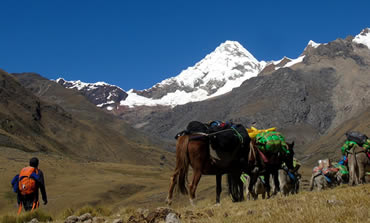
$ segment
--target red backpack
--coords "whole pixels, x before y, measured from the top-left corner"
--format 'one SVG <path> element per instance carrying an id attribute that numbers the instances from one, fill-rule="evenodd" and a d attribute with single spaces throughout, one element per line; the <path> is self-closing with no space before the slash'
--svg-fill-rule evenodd
<path id="1" fill-rule="evenodd" d="M 38 174 L 38 172 L 37 168 L 32 167 L 28 166 L 30 167 L 24 167 L 21 171 L 19 175 L 19 190 L 22 195 L 26 195 L 34 193 L 37 189 L 36 185 L 36 181 L 35 179 L 30 177 L 32 173 L 34 173 Z"/>

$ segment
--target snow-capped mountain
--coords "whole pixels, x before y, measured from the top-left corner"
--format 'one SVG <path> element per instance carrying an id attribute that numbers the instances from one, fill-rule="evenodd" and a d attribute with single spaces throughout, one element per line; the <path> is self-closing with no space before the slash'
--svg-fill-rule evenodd
<path id="1" fill-rule="evenodd" d="M 75 89 L 79 91 L 88 98 L 88 100 L 99 107 L 106 108 L 111 111 L 114 107 L 113 105 L 121 101 L 126 99 L 128 95 L 124 90 L 117 86 L 108 84 L 104 82 L 90 83 L 86 83 L 79 81 L 81 80 L 75 81 L 67 81 L 62 78 L 58 78 L 58 79 L 54 81 L 68 89 Z"/>
<path id="2" fill-rule="evenodd" d="M 243 81 L 255 76 L 263 69 L 266 63 L 263 61 L 260 62 L 239 43 L 235 41 L 227 41 L 219 46 L 211 53 L 195 65 L 184 70 L 177 76 L 167 79 L 153 86 L 152 88 L 140 91 L 132 90 L 128 91 L 128 97 L 120 104 L 132 107 L 138 105 L 145 105 L 149 106 L 160 105 L 174 106 L 191 102 L 205 100 L 209 98 L 224 94 L 241 85 Z"/>
<path id="3" fill-rule="evenodd" d="M 67 88 L 73 88 L 78 90 L 88 97 L 90 101 L 98 106 L 110 110 L 124 107 L 147 106 L 168 106 L 172 107 L 192 102 L 201 101 L 230 92 L 234 88 L 239 87 L 244 81 L 255 76 L 268 74 L 282 68 L 290 67 L 303 62 L 304 58 L 321 45 L 326 45 L 326 43 L 317 43 L 310 40 L 300 56 L 295 59 L 284 57 L 280 60 L 267 62 L 258 60 L 239 43 L 235 41 L 227 41 L 223 43 L 203 59 L 191 67 L 189 67 L 176 76 L 164 80 L 148 89 L 142 90 L 138 90 L 132 89 L 126 92 L 119 87 L 102 82 L 94 83 L 84 83 L 80 81 L 67 81 L 63 79 L 59 79 L 56 81 Z M 354 43 L 363 44 L 370 49 L 370 29 L 366 28 L 352 40 Z"/>

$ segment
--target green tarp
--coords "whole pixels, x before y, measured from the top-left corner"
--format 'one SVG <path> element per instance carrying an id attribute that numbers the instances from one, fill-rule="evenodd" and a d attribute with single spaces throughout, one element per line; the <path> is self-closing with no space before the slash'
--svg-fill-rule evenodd
<path id="1" fill-rule="evenodd" d="M 275 131 L 271 131 L 269 132 L 262 132 L 258 134 L 257 133 L 256 139 L 257 145 L 259 149 L 263 152 L 270 152 L 275 153 L 284 151 L 285 153 L 289 154 L 290 152 L 286 143 L 285 140 L 284 136 L 280 133 Z"/>

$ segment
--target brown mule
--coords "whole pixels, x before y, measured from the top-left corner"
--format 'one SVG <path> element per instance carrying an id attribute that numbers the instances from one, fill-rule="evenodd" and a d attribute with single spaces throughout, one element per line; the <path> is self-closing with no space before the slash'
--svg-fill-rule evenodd
<path id="1" fill-rule="evenodd" d="M 239 201 L 243 200 L 243 183 L 240 179 L 242 171 L 247 172 L 248 157 L 243 155 L 249 153 L 249 135 L 244 143 L 240 143 L 238 137 L 233 137 L 236 139 L 231 139 L 226 143 L 232 157 L 229 162 L 217 162 L 211 155 L 210 145 L 213 137 L 217 136 L 217 132 L 213 134 L 209 134 L 198 132 L 193 133 L 187 133 L 177 136 L 176 151 L 176 165 L 174 173 L 171 178 L 168 194 L 166 201 L 169 206 L 172 202 L 174 187 L 177 185 L 179 190 L 183 194 L 189 194 L 190 203 L 194 205 L 195 194 L 199 182 L 202 175 L 216 175 L 216 203 L 220 203 L 221 186 L 222 174 L 228 174 L 229 193 L 230 193 L 234 201 Z M 187 189 L 187 180 L 189 165 L 193 168 L 193 178 Z"/>

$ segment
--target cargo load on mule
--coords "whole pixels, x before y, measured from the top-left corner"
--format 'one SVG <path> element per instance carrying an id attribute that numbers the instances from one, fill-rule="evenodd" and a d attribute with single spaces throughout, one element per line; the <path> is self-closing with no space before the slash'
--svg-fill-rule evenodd
<path id="1" fill-rule="evenodd" d="M 354 142 L 360 146 L 362 147 L 364 143 L 365 144 L 367 142 L 368 138 L 366 135 L 359 132 L 353 131 L 351 131 L 346 133 L 347 140 L 350 141 Z"/>
<path id="2" fill-rule="evenodd" d="M 247 131 L 249 135 L 249 137 L 253 139 L 254 138 L 256 138 L 257 134 L 264 132 L 276 131 L 276 128 L 274 127 L 267 129 L 258 129 L 252 126 L 249 130 L 247 127 Z"/>
<path id="3" fill-rule="evenodd" d="M 337 173 L 340 169 L 332 165 L 331 160 L 329 159 L 326 159 L 322 160 L 318 160 L 318 166 L 313 168 L 313 176 L 324 175 L 326 180 L 329 182 L 327 183 L 333 183 L 334 180 L 335 182 L 335 178 Z"/>
<path id="4" fill-rule="evenodd" d="M 350 150 L 356 146 L 362 147 L 365 151 L 366 152 L 368 157 L 370 158 L 370 140 L 366 135 L 359 132 L 352 131 L 345 134 L 347 139 L 347 140 L 341 148 L 342 155 L 344 156 L 343 158 L 343 162 L 341 162 L 346 164 L 348 161 L 346 156 L 347 156 Z"/>
<path id="5" fill-rule="evenodd" d="M 258 148 L 259 149 L 264 153 L 284 153 L 289 154 L 290 152 L 287 145 L 284 137 L 281 133 L 274 131 L 270 131 L 266 132 L 262 132 L 256 135 L 256 144 Z"/>
<path id="6" fill-rule="evenodd" d="M 231 122 L 215 121 L 211 121 L 207 123 L 203 123 L 195 121 L 188 123 L 186 130 L 179 133 L 176 135 L 186 134 L 184 133 L 191 134 L 197 134 L 190 139 L 200 139 L 209 140 L 211 149 L 217 151 L 232 152 L 237 147 L 232 147 L 228 146 L 231 141 L 237 141 L 241 146 L 243 148 L 248 146 L 250 140 L 247 132 L 245 128 L 240 124 L 235 124 Z"/>
<path id="7" fill-rule="evenodd" d="M 339 163 L 333 163 L 333 166 L 334 168 L 338 168 L 342 175 L 347 175 L 349 174 L 347 166 Z"/>

